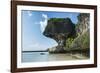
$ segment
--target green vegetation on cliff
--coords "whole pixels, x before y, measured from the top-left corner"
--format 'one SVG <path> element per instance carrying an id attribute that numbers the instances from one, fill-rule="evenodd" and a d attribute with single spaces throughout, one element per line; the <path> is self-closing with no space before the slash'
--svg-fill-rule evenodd
<path id="1" fill-rule="evenodd" d="M 51 53 L 59 53 L 71 51 L 89 51 L 90 47 L 89 48 L 90 44 L 90 40 L 89 36 L 90 38 L 89 32 L 90 28 L 89 30 L 89 21 L 90 15 L 87 13 L 80 13 L 77 18 L 78 19 L 78 23 L 76 24 L 73 23 L 70 18 L 52 18 L 48 20 L 48 25 L 46 27 L 44 32 L 43 33 L 45 36 L 53 39 L 58 43 L 58 46 L 52 47 L 54 48 L 50 48 L 47 50 Z"/>
<path id="2" fill-rule="evenodd" d="M 71 51 L 75 50 L 73 51 L 77 50 L 81 51 L 80 50 L 82 51 L 91 49 L 90 48 L 90 40 L 89 29 L 90 31 L 89 26 L 89 14 L 82 13 L 80 14 L 79 14 L 78 18 L 78 22 L 75 27 L 76 31 L 76 35 L 78 35 L 74 38 L 70 38 L 70 36 L 66 41 L 66 46 L 65 50 L 68 51 L 70 50 Z"/>

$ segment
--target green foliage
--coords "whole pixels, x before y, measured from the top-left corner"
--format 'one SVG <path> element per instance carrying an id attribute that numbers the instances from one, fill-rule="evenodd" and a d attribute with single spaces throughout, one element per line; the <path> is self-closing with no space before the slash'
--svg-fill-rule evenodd
<path id="1" fill-rule="evenodd" d="M 90 37 L 89 39 L 90 35 L 89 37 L 89 31 L 84 32 L 82 35 L 75 37 L 77 38 L 73 38 L 69 37 L 66 41 L 66 43 L 65 50 L 67 51 L 78 50 L 76 51 L 83 50 L 89 50 L 90 46 L 89 48 L 90 44 Z"/>
<path id="2" fill-rule="evenodd" d="M 66 41 L 66 47 L 69 48 L 70 48 L 70 46 L 72 43 L 74 39 L 72 38 L 68 38 Z"/>
<path id="3" fill-rule="evenodd" d="M 52 18 L 47 21 L 57 22 L 62 21 L 64 20 L 61 18 Z"/>
<path id="4" fill-rule="evenodd" d="M 69 18 L 51 18 L 47 21 L 50 22 L 50 21 L 53 22 L 62 22 L 66 21 L 68 23 L 72 23 L 71 19 Z"/>
<path id="5" fill-rule="evenodd" d="M 85 33 L 81 35 L 74 39 L 74 40 L 71 45 L 71 49 L 89 49 L 90 40 L 89 37 L 89 32 L 83 32 Z"/>
<path id="6" fill-rule="evenodd" d="M 48 25 L 46 27 L 44 32 L 43 33 L 45 36 L 53 39 L 57 41 L 58 42 L 59 40 L 63 40 L 64 41 L 64 45 L 63 47 L 59 47 L 59 46 L 49 49 L 49 52 L 54 52 L 52 53 L 57 52 L 59 51 L 60 53 L 64 48 L 64 52 L 65 50 L 68 51 L 74 51 L 87 50 L 91 47 L 89 47 L 90 45 L 90 41 L 89 28 L 84 28 L 83 30 L 83 28 L 85 25 L 86 24 L 81 22 L 85 21 L 85 19 L 85 18 L 89 18 L 90 15 L 87 13 L 80 13 L 77 18 L 78 18 L 78 23 L 76 25 L 72 23 L 71 19 L 69 18 L 50 18 L 48 21 Z M 61 38 L 59 39 L 58 35 L 59 36 L 60 34 Z M 87 23 L 89 20 L 86 21 Z"/>
<path id="7" fill-rule="evenodd" d="M 82 37 L 82 48 L 84 48 L 82 49 L 89 48 L 90 42 L 89 44 L 90 40 L 89 37 L 89 33 L 85 33 Z"/>

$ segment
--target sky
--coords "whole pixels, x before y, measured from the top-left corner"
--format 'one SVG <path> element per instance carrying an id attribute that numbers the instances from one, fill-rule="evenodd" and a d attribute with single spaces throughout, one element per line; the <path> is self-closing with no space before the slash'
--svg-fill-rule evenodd
<path id="1" fill-rule="evenodd" d="M 43 34 L 42 34 L 45 29 L 45 28 L 47 25 L 47 23 L 48 19 L 53 18 L 65 18 L 69 17 L 72 21 L 73 23 L 77 23 L 78 19 L 77 21 L 77 15 L 78 17 L 79 13 L 71 12 L 59 12 L 43 11 L 36 11 L 22 10 L 21 13 L 21 17 L 22 21 L 21 22 L 22 26 L 21 24 L 22 28 L 21 32 L 22 34 L 22 50 L 25 51 L 30 51 L 41 50 L 45 50 L 49 48 L 51 48 L 55 46 L 57 46 L 57 42 L 54 40 L 50 38 L 45 37 Z"/>

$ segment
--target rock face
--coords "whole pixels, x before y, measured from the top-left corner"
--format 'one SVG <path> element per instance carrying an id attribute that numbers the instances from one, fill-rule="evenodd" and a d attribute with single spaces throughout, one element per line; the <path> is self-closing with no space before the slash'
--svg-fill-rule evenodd
<path id="1" fill-rule="evenodd" d="M 77 36 L 71 41 L 72 40 L 67 40 L 72 38 L 68 38 L 66 41 L 66 50 L 70 51 L 68 50 L 73 51 L 75 52 L 76 51 L 79 52 L 77 51 L 81 52 L 79 51 L 84 52 L 85 52 L 85 56 L 86 54 L 89 58 L 89 55 L 90 51 L 89 53 L 90 47 L 90 32 L 89 34 L 90 30 L 89 26 L 90 24 L 90 18 L 89 20 L 90 17 L 88 13 L 82 13 L 78 15 L 78 22 L 75 27 L 76 27 L 76 34 Z"/>
<path id="2" fill-rule="evenodd" d="M 52 18 L 48 20 L 48 23 L 46 27 L 44 33 L 43 31 L 43 35 L 50 38 L 55 40 L 58 44 L 58 46 L 54 46 L 54 47 L 48 49 L 49 52 L 52 53 L 60 53 L 71 52 L 75 52 L 73 53 L 78 52 L 82 51 L 80 52 L 85 52 L 85 56 L 86 54 L 89 58 L 90 43 L 90 35 L 89 31 L 90 33 L 90 27 L 89 29 L 90 23 L 90 14 L 86 13 L 80 13 L 77 18 L 78 19 L 78 23 L 77 24 L 73 24 L 71 20 L 69 19 L 71 18 Z"/>
<path id="3" fill-rule="evenodd" d="M 49 53 L 66 53 L 66 50 L 64 50 L 64 47 L 60 46 L 56 46 L 48 49 Z"/>
<path id="4" fill-rule="evenodd" d="M 90 42 L 89 44 L 90 38 L 89 40 L 90 33 L 89 35 L 89 30 L 85 31 L 83 31 L 85 32 L 76 38 L 74 40 L 70 46 L 72 47 L 69 49 L 76 50 L 88 50 L 89 48 Z"/>
<path id="5" fill-rule="evenodd" d="M 76 26 L 77 37 L 75 38 L 72 44 L 74 44 L 71 46 L 74 46 L 75 49 L 75 46 L 73 45 L 77 45 L 77 47 L 80 47 L 80 49 L 89 49 L 90 41 L 90 37 L 89 39 L 90 35 L 90 32 L 89 34 L 90 30 L 89 26 L 90 22 L 89 24 L 90 20 L 89 17 L 90 19 L 88 12 L 87 14 L 83 13 L 81 13 L 80 15 L 79 13 L 78 20 L 78 24 Z M 80 42 L 80 43 L 79 44 L 79 42 Z"/>
<path id="6" fill-rule="evenodd" d="M 69 37 L 72 37 L 73 36 L 74 38 L 75 34 L 76 30 L 75 32 L 75 26 L 70 19 L 71 18 L 52 18 L 48 20 L 48 23 L 46 27 L 44 32 L 43 33 L 45 36 L 53 39 L 58 43 L 58 46 L 51 48 L 53 52 L 61 52 L 65 52 L 64 47 L 66 43 L 66 39 Z M 55 51 L 54 50 L 55 48 Z"/>
<path id="7" fill-rule="evenodd" d="M 90 15 L 87 13 L 82 13 L 78 15 L 78 23 L 76 25 L 76 30 L 78 35 L 84 34 L 83 33 L 83 32 L 88 30 L 90 25 Z"/>

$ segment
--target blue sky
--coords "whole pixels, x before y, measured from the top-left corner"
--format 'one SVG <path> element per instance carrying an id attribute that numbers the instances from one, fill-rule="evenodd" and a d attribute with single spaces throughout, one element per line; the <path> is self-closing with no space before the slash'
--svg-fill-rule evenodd
<path id="1" fill-rule="evenodd" d="M 21 14 L 22 22 L 21 21 L 22 25 L 21 24 L 22 28 L 22 50 L 25 50 L 23 51 L 28 50 L 26 51 L 30 50 L 28 51 L 35 50 L 47 50 L 45 49 L 50 48 L 58 45 L 57 44 L 53 39 L 51 39 L 46 37 L 42 34 L 45 29 L 45 28 L 47 24 L 47 20 L 51 18 L 67 18 L 67 17 L 71 18 L 71 19 L 73 23 L 77 23 L 77 17 L 79 13 L 71 12 L 52 12 L 48 11 L 50 12 L 46 11 L 36 11 L 22 10 Z"/>

